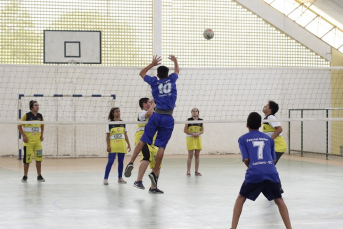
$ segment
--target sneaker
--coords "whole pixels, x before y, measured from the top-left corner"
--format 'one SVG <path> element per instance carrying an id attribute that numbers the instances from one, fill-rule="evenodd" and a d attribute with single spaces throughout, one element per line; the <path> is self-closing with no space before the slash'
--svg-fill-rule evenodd
<path id="1" fill-rule="evenodd" d="M 158 179 L 155 173 L 153 172 L 152 172 L 148 175 L 151 181 L 152 185 L 153 186 L 157 187 L 157 179 Z"/>
<path id="2" fill-rule="evenodd" d="M 150 188 L 149 189 L 149 193 L 154 194 L 163 194 L 165 193 L 157 188 L 154 189 Z"/>
<path id="3" fill-rule="evenodd" d="M 128 183 L 122 178 L 120 178 L 119 180 L 118 178 L 118 183 L 124 184 Z"/>
<path id="4" fill-rule="evenodd" d="M 20 181 L 23 183 L 27 183 L 28 176 L 27 178 L 27 176 L 23 176 L 22 180 Z"/>
<path id="5" fill-rule="evenodd" d="M 135 187 L 139 189 L 145 189 L 144 184 L 143 186 L 142 181 L 135 181 L 133 185 Z"/>
<path id="6" fill-rule="evenodd" d="M 109 183 L 108 184 L 108 179 L 104 179 L 103 183 L 104 185 L 108 185 Z"/>
<path id="7" fill-rule="evenodd" d="M 190 171 L 187 171 L 186 176 L 191 176 L 191 175 Z"/>
<path id="8" fill-rule="evenodd" d="M 196 171 L 195 172 L 195 176 L 202 176 L 202 174 L 200 172 Z"/>
<path id="9" fill-rule="evenodd" d="M 45 180 L 40 174 L 37 178 L 37 181 L 40 182 L 45 182 Z"/>
<path id="10" fill-rule="evenodd" d="M 126 166 L 124 174 L 126 178 L 127 177 L 130 177 L 131 175 L 131 173 L 133 169 L 133 163 L 130 163 Z"/>

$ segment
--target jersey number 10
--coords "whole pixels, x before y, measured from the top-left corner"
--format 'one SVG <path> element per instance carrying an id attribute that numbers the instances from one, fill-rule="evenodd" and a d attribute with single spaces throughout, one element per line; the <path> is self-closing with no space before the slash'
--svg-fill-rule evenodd
<path id="1" fill-rule="evenodd" d="M 170 81 L 169 83 L 164 84 L 160 84 L 158 85 L 159 93 L 160 94 L 167 94 L 171 92 L 172 88 Z"/>

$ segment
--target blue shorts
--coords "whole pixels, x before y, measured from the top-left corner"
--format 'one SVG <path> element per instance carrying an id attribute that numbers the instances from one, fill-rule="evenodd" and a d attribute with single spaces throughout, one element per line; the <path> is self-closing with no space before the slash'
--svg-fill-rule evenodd
<path id="1" fill-rule="evenodd" d="M 173 116 L 169 115 L 159 114 L 153 113 L 145 127 L 144 132 L 140 140 L 144 142 L 152 145 L 152 141 L 155 134 L 157 131 L 157 134 L 155 142 L 155 146 L 164 148 L 165 149 L 168 142 L 172 134 L 174 127 L 174 120 Z"/>
<path id="2" fill-rule="evenodd" d="M 268 180 L 264 180 L 263 182 L 259 183 L 249 183 L 243 182 L 241 189 L 239 194 L 244 197 L 253 201 L 255 201 L 258 196 L 262 192 L 265 197 L 270 201 L 282 197 L 280 188 L 280 183 L 274 183 Z"/>

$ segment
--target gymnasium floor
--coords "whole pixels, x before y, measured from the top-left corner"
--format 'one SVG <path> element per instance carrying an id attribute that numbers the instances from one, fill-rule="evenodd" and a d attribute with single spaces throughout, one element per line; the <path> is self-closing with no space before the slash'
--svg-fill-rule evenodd
<path id="1" fill-rule="evenodd" d="M 133 176 L 127 179 L 128 184 L 117 184 L 117 165 L 115 164 L 110 175 L 109 186 L 101 185 L 107 158 L 53 159 L 44 159 L 43 164 L 43 175 L 46 180 L 45 184 L 36 182 L 35 163 L 31 164 L 28 183 L 20 183 L 23 173 L 22 163 L 14 158 L 0 158 L 0 228 L 140 228 L 230 228 L 233 206 L 241 184 L 244 178 L 245 168 L 238 155 L 215 155 L 201 157 L 200 171 L 204 173 L 202 177 L 195 177 L 192 170 L 192 177 L 185 177 L 186 156 L 165 156 L 159 186 L 166 193 L 162 195 L 149 194 L 148 189 L 142 190 L 136 189 L 132 185 L 136 177 L 139 161 L 135 165 Z M 306 229 L 328 228 L 333 229 L 343 228 L 343 159 L 333 159 L 326 161 L 321 159 L 284 155 L 278 164 L 278 168 L 285 192 L 283 197 L 288 207 L 293 228 Z M 285 228 L 275 204 L 266 200 L 262 194 L 255 202 L 247 200 L 244 206 L 243 211 L 238 228 L 261 229 L 272 229 Z M 150 181 L 146 175 L 143 182 L 148 188 Z M 130 157 L 126 157 L 125 165 Z"/>

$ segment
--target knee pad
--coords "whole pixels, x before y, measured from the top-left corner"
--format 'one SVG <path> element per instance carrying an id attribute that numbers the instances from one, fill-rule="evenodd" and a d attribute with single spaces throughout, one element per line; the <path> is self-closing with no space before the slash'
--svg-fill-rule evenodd
<path id="1" fill-rule="evenodd" d="M 142 160 L 146 161 L 150 161 L 150 152 L 147 144 L 144 144 L 143 148 L 142 149 L 143 158 Z"/>

